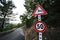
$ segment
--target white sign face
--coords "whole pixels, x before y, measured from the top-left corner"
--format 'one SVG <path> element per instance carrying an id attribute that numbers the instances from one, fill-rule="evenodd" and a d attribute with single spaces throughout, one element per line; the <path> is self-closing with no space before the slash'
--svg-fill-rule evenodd
<path id="1" fill-rule="evenodd" d="M 43 30 L 44 29 L 44 25 L 42 23 L 38 23 L 37 22 L 36 27 L 38 30 Z"/>
<path id="2" fill-rule="evenodd" d="M 46 29 L 46 24 L 45 23 L 41 21 L 37 21 L 34 25 L 34 29 L 38 32 L 44 32 Z"/>
<path id="3" fill-rule="evenodd" d="M 36 14 L 40 14 L 44 13 L 40 7 L 38 7 L 37 11 L 36 9 Z"/>

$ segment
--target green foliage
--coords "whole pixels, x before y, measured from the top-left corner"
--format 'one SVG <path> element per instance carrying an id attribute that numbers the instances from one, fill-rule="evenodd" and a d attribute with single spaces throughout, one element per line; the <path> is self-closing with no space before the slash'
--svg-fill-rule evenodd
<path id="1" fill-rule="evenodd" d="M 16 25 L 10 24 L 4 28 L 4 31 L 7 31 L 13 29 L 13 28 L 17 28 Z"/>
<path id="2" fill-rule="evenodd" d="M 46 15 L 42 15 L 42 21 L 46 22 L 48 26 L 46 27 L 48 28 L 46 32 L 44 33 L 43 34 L 43 40 L 60 40 L 59 35 L 60 37 L 59 32 L 60 34 L 60 29 L 58 32 L 58 30 L 60 27 L 60 5 L 59 7 L 60 3 L 60 0 L 25 0 L 25 5 L 24 5 L 28 13 L 29 14 L 33 13 L 33 10 L 35 10 L 36 6 L 39 4 L 46 10 L 48 14 Z M 30 38 L 30 35 L 28 35 L 31 40 L 32 35 Z M 32 16 L 32 15 L 31 14 L 31 16 Z M 37 20 L 37 17 L 36 18 Z M 31 35 L 31 32 L 30 33 Z M 36 34 L 35 33 L 35 35 L 36 35 Z M 45 35 L 45 36 L 44 37 L 44 35 Z"/>
<path id="3" fill-rule="evenodd" d="M 33 13 L 33 9 L 34 11 L 35 9 L 38 4 L 42 5 L 43 8 L 47 11 L 48 15 L 42 16 L 42 20 L 46 22 L 48 24 L 46 25 L 55 26 L 59 26 L 60 24 L 60 20 L 59 22 L 60 18 L 60 15 L 59 17 L 60 13 L 60 9 L 59 11 L 60 7 L 59 5 L 60 5 L 59 1 L 60 3 L 60 0 L 25 0 L 25 5 L 24 5 L 27 11 L 26 16 L 28 12 L 28 15 L 32 16 L 33 15 L 29 15 Z M 30 19 L 32 19 L 31 17 Z M 27 17 L 28 17 L 28 16 L 27 15 Z M 36 18 L 37 20 L 37 17 Z M 30 20 L 30 22 L 31 22 L 31 21 Z M 27 24 L 28 26 L 28 23 Z"/>
<path id="4" fill-rule="evenodd" d="M 16 8 L 12 1 L 7 1 L 6 3 L 6 0 L 2 0 L 4 1 L 0 0 L 0 4 L 1 2 L 0 7 L 0 16 L 3 18 L 1 28 L 3 32 L 4 24 L 6 21 L 7 20 L 6 17 L 9 17 L 7 16 L 13 13 L 12 9 L 15 8 Z M 1 6 L 1 4 L 2 4 L 2 5 Z"/>
<path id="5" fill-rule="evenodd" d="M 33 25 L 34 17 L 30 17 L 32 18 L 26 20 L 26 27 L 28 28 L 32 26 Z"/>
<path id="6" fill-rule="evenodd" d="M 19 23 L 15 26 L 18 28 L 23 26 L 23 25 Z"/>
<path id="7" fill-rule="evenodd" d="M 21 24 L 26 26 L 27 28 L 31 27 L 34 21 L 35 17 L 33 17 L 27 14 L 28 15 L 24 14 L 20 16 L 20 17 L 22 21 L 22 23 Z"/>
<path id="8" fill-rule="evenodd" d="M 5 3 L 1 1 L 1 3 L 3 6 L 0 5 L 0 12 L 1 10 L 0 14 L 4 15 L 8 15 L 12 14 L 12 9 L 15 8 L 14 3 L 13 5 L 12 1 L 9 1 Z"/>
<path id="9" fill-rule="evenodd" d="M 5 27 L 3 31 L 7 31 L 12 29 L 22 27 L 22 26 L 19 22 L 17 25 L 13 24 L 10 24 Z"/>

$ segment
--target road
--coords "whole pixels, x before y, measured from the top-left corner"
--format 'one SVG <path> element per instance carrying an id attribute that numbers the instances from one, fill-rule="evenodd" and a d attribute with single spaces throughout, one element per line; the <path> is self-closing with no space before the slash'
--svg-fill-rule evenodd
<path id="1" fill-rule="evenodd" d="M 25 40 L 24 33 L 22 28 L 22 27 L 15 30 L 14 31 L 7 34 L 0 37 L 0 40 Z"/>

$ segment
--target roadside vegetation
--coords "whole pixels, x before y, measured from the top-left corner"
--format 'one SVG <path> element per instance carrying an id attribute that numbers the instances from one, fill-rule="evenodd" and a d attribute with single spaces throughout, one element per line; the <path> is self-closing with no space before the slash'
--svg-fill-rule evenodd
<path id="1" fill-rule="evenodd" d="M 28 30 L 25 30 L 26 40 L 33 40 L 33 38 L 35 38 L 35 37 L 31 37 L 35 35 L 32 35 L 32 34 L 35 34 L 37 38 L 37 36 L 34 31 L 34 33 L 32 33 L 32 30 L 33 28 L 32 28 L 34 24 L 37 21 L 37 17 L 35 16 L 35 17 L 32 16 L 33 13 L 36 7 L 39 4 L 47 11 L 48 14 L 44 16 L 41 16 L 42 17 L 42 21 L 44 21 L 47 24 L 47 31 L 45 33 L 43 33 L 43 37 L 44 39 L 43 40 L 60 40 L 59 36 L 60 37 L 60 29 L 59 29 L 60 28 L 60 6 L 59 5 L 60 5 L 60 0 L 25 0 L 25 4 L 24 5 L 27 11 L 25 12 L 26 13 L 20 16 L 22 21 L 22 24 L 24 24 L 26 26 L 26 29 L 28 29 Z M 28 29 L 29 28 L 29 29 Z M 31 29 L 32 28 L 32 29 Z M 30 30 L 29 30 L 30 29 Z M 31 31 L 30 30 L 31 30 Z M 30 31 L 30 32 L 29 32 Z M 37 32 L 36 32 L 37 33 Z M 31 34 L 32 33 L 32 34 Z M 35 39 L 34 39 L 35 40 Z M 37 39 L 36 39 L 37 40 Z"/>
<path id="2" fill-rule="evenodd" d="M 19 22 L 18 24 L 14 25 L 16 24 L 8 24 L 8 25 L 4 27 L 3 31 L 8 31 L 14 29 L 21 27 L 21 24 Z M 0 29 L 0 31 L 1 31 L 1 30 Z"/>

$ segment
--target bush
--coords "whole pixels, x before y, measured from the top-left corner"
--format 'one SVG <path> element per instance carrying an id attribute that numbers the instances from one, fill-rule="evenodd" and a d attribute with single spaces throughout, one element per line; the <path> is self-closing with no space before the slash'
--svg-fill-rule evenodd
<path id="1" fill-rule="evenodd" d="M 17 28 L 16 25 L 10 24 L 4 28 L 4 31 L 10 30 L 14 28 Z"/>
<path id="2" fill-rule="evenodd" d="M 17 25 L 13 24 L 10 24 L 6 26 L 5 27 L 3 30 L 3 31 L 7 31 L 13 29 L 13 28 L 17 28 L 22 27 L 22 24 L 18 23 Z"/>

